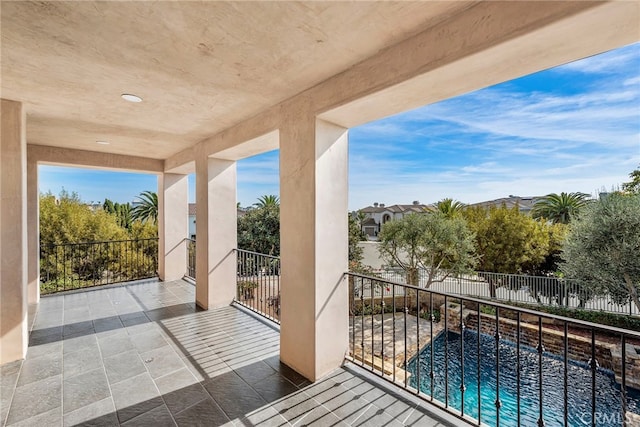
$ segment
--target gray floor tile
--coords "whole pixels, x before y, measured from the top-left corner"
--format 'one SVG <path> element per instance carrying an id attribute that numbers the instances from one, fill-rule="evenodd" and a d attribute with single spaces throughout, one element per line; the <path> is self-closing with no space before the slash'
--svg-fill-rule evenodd
<path id="1" fill-rule="evenodd" d="M 108 398 L 95 402 L 71 412 L 64 414 L 64 426 L 67 427 L 80 425 L 87 426 L 113 426 L 118 424 L 118 421 L 112 397 L 108 397 Z"/>
<path id="2" fill-rule="evenodd" d="M 53 427 L 62 426 L 62 420 L 61 407 L 58 407 L 51 410 L 13 424 L 10 424 L 11 427 L 42 427 L 40 426 Z"/>
<path id="3" fill-rule="evenodd" d="M 289 422 L 281 416 L 278 411 L 271 406 L 268 405 L 246 414 L 238 419 L 235 424 L 239 426 L 249 426 L 272 427 L 278 427 L 289 426 Z"/>
<path id="4" fill-rule="evenodd" d="M 176 424 L 173 419 L 166 406 L 165 405 L 161 405 L 122 424 L 122 426 L 130 427 L 174 427 Z"/>
<path id="5" fill-rule="evenodd" d="M 62 405 L 62 374 L 20 387 L 16 388 L 7 420 L 8 425 L 16 422 L 21 421 L 52 410 Z"/>
<path id="6" fill-rule="evenodd" d="M 279 361 L 279 337 L 277 332 L 233 307 L 204 311 L 194 308 L 194 285 L 178 282 L 139 284 L 60 296 L 58 302 L 35 314 L 35 332 L 31 334 L 23 386 L 14 389 L 21 363 L 1 366 L 0 415 L 15 425 L 84 425 L 88 426 L 139 425 L 197 425 L 260 426 L 311 425 L 323 427 L 337 425 L 396 425 L 405 420 L 407 424 L 428 427 L 440 425 L 428 412 L 386 388 L 381 388 L 348 365 L 331 373 L 324 379 L 313 384 Z M 56 375 L 55 354 L 61 357 L 63 375 Z M 39 375 L 54 375 L 38 381 Z M 49 358 L 55 361 L 51 364 L 41 363 Z M 7 407 L 15 390 L 12 407 Z"/>
<path id="7" fill-rule="evenodd" d="M 124 380 L 146 372 L 147 371 L 137 352 L 133 350 L 121 353 L 114 356 L 108 357 L 104 359 L 104 365 L 109 383 L 112 385 Z"/>
<path id="8" fill-rule="evenodd" d="M 299 389 L 285 378 L 278 374 L 275 374 L 251 385 L 265 401 L 269 403 L 279 400 L 299 391 Z"/>
<path id="9" fill-rule="evenodd" d="M 69 324 L 65 324 L 63 331 L 63 336 L 72 336 L 82 334 L 91 334 L 95 333 L 95 329 L 94 329 L 92 320 L 88 320 Z"/>
<path id="10" fill-rule="evenodd" d="M 230 422 L 229 418 L 212 399 L 208 398 L 181 412 L 174 417 L 178 426 L 197 427 L 206 427 L 223 425 Z"/>
<path id="11" fill-rule="evenodd" d="M 88 348 L 89 347 L 98 348 L 98 343 L 95 335 L 91 334 L 84 334 L 76 337 L 69 338 L 65 338 L 63 344 L 63 352 L 64 354 L 73 352 Z"/>
<path id="12" fill-rule="evenodd" d="M 98 340 L 99 345 L 103 358 L 111 357 L 120 353 L 135 349 L 129 335 L 123 329 L 118 332 L 105 336 L 100 336 Z"/>
<path id="13" fill-rule="evenodd" d="M 167 346 L 168 344 L 164 337 L 158 332 L 155 329 L 151 330 L 146 330 L 133 335 L 133 343 L 139 353 L 143 353 L 148 351 L 162 347 Z"/>
<path id="14" fill-rule="evenodd" d="M 82 373 L 103 367 L 101 355 L 97 346 L 89 346 L 74 352 L 66 353 L 63 358 L 63 366 L 65 378 L 69 378 Z"/>
<path id="15" fill-rule="evenodd" d="M 164 399 L 166 404 L 171 412 L 175 414 L 209 397 L 209 395 L 202 386 L 195 378 L 188 369 L 184 368 L 177 371 L 159 378 L 155 380 L 157 386 Z"/>
<path id="16" fill-rule="evenodd" d="M 321 404 L 304 392 L 300 390 L 275 403 L 272 405 L 284 418 L 292 424 L 297 422 L 308 413 L 320 405 Z"/>
<path id="17" fill-rule="evenodd" d="M 62 354 L 59 352 L 53 352 L 51 353 L 47 353 L 42 356 L 26 359 L 23 363 L 17 384 L 18 387 L 44 379 L 53 376 L 62 374 Z"/>
<path id="18" fill-rule="evenodd" d="M 240 368 L 234 370 L 244 380 L 251 385 L 261 381 L 266 378 L 275 374 L 276 372 L 273 368 L 266 364 L 260 361 L 250 364 Z"/>
<path id="19" fill-rule="evenodd" d="M 145 352 L 140 354 L 140 357 L 153 378 L 157 378 L 185 367 L 185 365 L 181 358 L 176 354 L 170 346 L 166 345 L 165 346 Z"/>
<path id="20" fill-rule="evenodd" d="M 228 416 L 232 419 L 243 416 L 245 414 L 266 405 L 266 401 L 262 398 L 247 384 L 236 374 L 232 372 L 206 381 L 204 385 L 209 393 Z"/>
<path id="21" fill-rule="evenodd" d="M 112 386 L 111 389 L 118 416 L 119 421 L 123 423 L 156 407 L 163 404 L 163 402 L 153 381 L 147 372 L 145 373 L 120 382 Z"/>
<path id="22" fill-rule="evenodd" d="M 316 427 L 341 426 L 347 426 L 348 424 L 344 423 L 334 414 L 327 409 L 321 406 L 319 406 L 308 412 L 293 425 L 297 427 L 303 427 L 312 426 Z"/>
<path id="23" fill-rule="evenodd" d="M 41 356 L 47 354 L 58 353 L 62 354 L 63 342 L 61 338 L 49 342 L 38 344 L 30 344 L 27 353 L 26 358 L 29 359 Z"/>
<path id="24" fill-rule="evenodd" d="M 103 368 L 93 370 L 68 378 L 65 376 L 63 385 L 64 397 L 64 413 L 70 412 L 85 406 L 109 397 L 110 392 L 106 377 Z"/>
<path id="25" fill-rule="evenodd" d="M 372 405 L 371 406 L 354 421 L 350 424 L 354 426 L 379 427 L 379 426 L 400 427 L 404 424 L 385 413 L 385 411 Z"/>

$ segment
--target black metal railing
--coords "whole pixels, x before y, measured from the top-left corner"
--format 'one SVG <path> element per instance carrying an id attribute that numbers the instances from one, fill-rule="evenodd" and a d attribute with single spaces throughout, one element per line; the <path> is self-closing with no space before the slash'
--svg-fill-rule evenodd
<path id="1" fill-rule="evenodd" d="M 41 247 L 40 266 L 41 294 L 46 294 L 62 291 L 96 286 L 153 277 L 157 276 L 158 262 L 158 238 L 153 238 L 145 239 L 113 241 L 59 244 Z"/>
<path id="2" fill-rule="evenodd" d="M 592 425 L 640 425 L 640 333 L 543 313 L 467 296 L 454 295 L 353 273 L 345 273 L 349 283 L 350 337 L 349 359 L 385 379 L 446 410 L 471 425 L 575 426 Z"/>
<path id="3" fill-rule="evenodd" d="M 620 301 L 603 290 L 595 290 L 582 284 L 575 280 L 565 278 L 484 272 L 476 272 L 472 274 L 460 276 L 449 276 L 443 269 L 440 274 L 432 275 L 436 280 L 431 283 L 429 288 L 440 292 L 485 298 L 504 302 L 546 306 L 550 306 L 597 311 L 603 311 L 617 314 L 640 315 L 640 311 L 628 297 L 625 301 Z M 374 275 L 383 279 L 395 282 L 407 283 L 406 274 L 401 268 L 387 268 L 374 271 Z M 428 272 L 419 268 L 417 276 L 419 287 L 426 288 Z"/>
<path id="4" fill-rule="evenodd" d="M 191 239 L 187 238 L 185 242 L 187 246 L 187 253 L 186 257 L 187 267 L 186 276 L 195 279 L 196 273 L 196 243 L 195 239 Z"/>
<path id="5" fill-rule="evenodd" d="M 236 302 L 241 305 L 279 324 L 280 320 L 280 259 L 277 257 L 244 250 L 236 249 L 237 261 L 237 287 Z"/>

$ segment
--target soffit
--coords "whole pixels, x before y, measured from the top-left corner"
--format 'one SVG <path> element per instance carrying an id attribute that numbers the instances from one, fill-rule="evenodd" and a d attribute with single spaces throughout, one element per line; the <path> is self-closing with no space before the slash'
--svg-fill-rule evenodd
<path id="1" fill-rule="evenodd" d="M 390 46 L 432 26 L 470 6 L 468 2 L 1 2 L 1 38 L 2 97 L 23 102 L 27 112 L 28 143 L 158 158 L 166 158 L 313 86 Z M 119 96 L 124 92 L 134 93 L 145 98 L 141 104 L 126 103 Z M 107 140 L 111 145 L 96 145 L 97 140 Z"/>

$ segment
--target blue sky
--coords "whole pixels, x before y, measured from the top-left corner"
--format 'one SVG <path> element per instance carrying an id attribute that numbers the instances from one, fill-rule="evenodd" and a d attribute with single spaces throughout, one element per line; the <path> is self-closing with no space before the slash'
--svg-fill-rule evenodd
<path id="1" fill-rule="evenodd" d="M 513 195 L 532 196 L 564 191 L 592 193 L 617 186 L 628 180 L 628 174 L 640 164 L 640 42 L 616 50 L 363 125 L 349 130 L 349 210 L 358 209 L 376 202 L 389 204 L 410 203 L 414 200 L 429 203 L 448 197 L 469 203 Z M 121 202 L 132 201 L 142 190 L 156 190 L 156 176 L 40 166 L 40 190 L 57 193 L 63 188 L 78 192 L 84 201 L 110 199 Z M 260 195 L 279 193 L 278 155 L 276 151 L 240 161 L 238 165 L 238 200 L 243 207 L 253 204 Z M 194 179 L 191 175 L 189 200 L 194 201 Z"/>

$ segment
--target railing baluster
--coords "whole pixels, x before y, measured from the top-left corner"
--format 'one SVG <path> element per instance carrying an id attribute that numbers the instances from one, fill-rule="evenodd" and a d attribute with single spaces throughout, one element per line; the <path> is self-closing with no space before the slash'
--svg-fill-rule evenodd
<path id="1" fill-rule="evenodd" d="M 420 290 L 416 290 L 416 346 L 417 350 L 416 355 L 416 392 L 419 396 L 421 387 L 420 374 L 421 367 L 420 360 L 420 337 L 419 333 L 420 315 Z"/>
<path id="2" fill-rule="evenodd" d="M 627 426 L 626 418 L 627 414 L 627 405 L 626 382 L 626 338 L 624 334 L 621 334 L 621 383 L 620 387 L 621 393 L 621 407 L 622 412 L 621 414 L 623 422 L 623 427 Z"/>
<path id="3" fill-rule="evenodd" d="M 460 351 L 461 381 L 460 385 L 461 399 L 461 413 L 464 417 L 464 394 L 466 389 L 465 384 L 465 376 L 464 353 L 464 334 L 465 326 L 463 320 L 463 309 L 464 305 L 462 297 L 460 300 Z"/>
<path id="4" fill-rule="evenodd" d="M 565 320 L 563 330 L 563 363 L 564 367 L 563 384 L 563 396 L 564 404 L 563 419 L 565 427 L 568 427 L 568 363 L 568 324 Z"/>
<path id="5" fill-rule="evenodd" d="M 430 374 L 429 372 L 430 380 L 430 390 L 431 402 L 434 398 L 434 382 L 435 378 L 434 369 L 434 354 L 433 331 L 434 325 L 433 302 L 433 293 L 431 292 L 429 293 L 430 299 Z M 441 312 L 441 318 L 443 315 Z"/>
<path id="6" fill-rule="evenodd" d="M 396 286 L 392 284 L 392 323 L 393 329 L 392 336 L 393 342 L 392 346 L 393 366 L 393 382 L 396 383 L 396 353 L 395 348 L 396 326 L 395 318 L 396 308 L 396 299 L 395 292 Z"/>
<path id="7" fill-rule="evenodd" d="M 590 362 L 591 374 L 591 403 L 592 423 L 592 427 L 596 427 L 596 372 L 598 364 L 596 359 L 595 350 L 595 329 L 591 328 L 591 358 Z"/>
<path id="8" fill-rule="evenodd" d="M 478 425 L 480 425 L 482 417 L 481 414 L 481 404 L 482 400 L 481 389 L 481 335 L 482 331 L 481 326 L 481 305 L 482 304 L 478 303 L 477 314 L 477 372 L 477 391 L 478 413 Z"/>
<path id="9" fill-rule="evenodd" d="M 496 398 L 495 402 L 496 412 L 496 427 L 500 427 L 500 411 L 502 404 L 500 397 L 500 338 L 500 326 L 499 311 L 499 307 L 495 307 L 495 336 L 496 358 Z"/>
<path id="10" fill-rule="evenodd" d="M 448 394 L 449 389 L 448 374 L 449 369 L 448 350 L 448 307 L 449 309 L 447 297 L 445 294 L 444 301 L 444 340 L 445 346 L 444 355 L 445 367 L 444 371 L 445 375 L 445 407 L 448 407 L 449 393 Z"/>
<path id="11" fill-rule="evenodd" d="M 538 355 L 538 379 L 539 417 L 537 423 L 538 427 L 544 427 L 543 402 L 543 368 L 542 359 L 544 350 L 542 324 L 542 316 L 538 316 L 538 345 L 537 349 Z"/>

